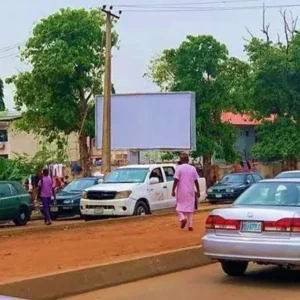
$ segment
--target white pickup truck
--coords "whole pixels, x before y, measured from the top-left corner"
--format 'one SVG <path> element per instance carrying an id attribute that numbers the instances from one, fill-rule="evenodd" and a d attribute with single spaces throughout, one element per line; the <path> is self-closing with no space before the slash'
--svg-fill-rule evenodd
<path id="1" fill-rule="evenodd" d="M 172 188 L 176 165 L 172 164 L 155 164 L 151 165 L 131 165 L 118 168 L 111 172 L 102 184 L 97 185 L 87 189 L 82 193 L 82 197 L 80 203 L 81 214 L 85 220 L 98 216 L 119 216 L 142 215 L 150 214 L 156 210 L 171 208 L 175 208 L 176 201 L 172 194 Z M 199 182 L 201 193 L 200 201 L 206 199 L 206 182 L 204 178 L 200 178 Z"/>

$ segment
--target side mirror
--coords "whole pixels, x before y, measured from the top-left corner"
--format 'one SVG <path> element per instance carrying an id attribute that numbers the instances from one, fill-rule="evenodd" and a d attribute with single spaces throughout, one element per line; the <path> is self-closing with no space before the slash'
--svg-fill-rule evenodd
<path id="1" fill-rule="evenodd" d="M 149 181 L 150 185 L 158 184 L 159 183 L 159 179 L 157 177 L 153 177 L 152 179 L 151 177 Z"/>
<path id="2" fill-rule="evenodd" d="M 102 178 L 98 180 L 98 184 L 100 184 L 104 182 L 104 179 Z"/>
<path id="3" fill-rule="evenodd" d="M 249 184 L 252 182 L 249 180 L 247 180 L 246 183 Z"/>

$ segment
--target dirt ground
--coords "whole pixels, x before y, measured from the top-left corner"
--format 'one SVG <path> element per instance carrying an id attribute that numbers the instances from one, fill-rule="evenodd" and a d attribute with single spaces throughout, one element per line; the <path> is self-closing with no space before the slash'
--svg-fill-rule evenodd
<path id="1" fill-rule="evenodd" d="M 149 219 L 135 219 L 129 222 L 123 223 L 122 222 L 113 224 L 105 223 L 86 228 L 64 230 L 53 232 L 42 232 L 16 236 L 1 237 L 0 246 L 1 267 L 0 270 L 0 282 L 2 283 L 58 272 L 72 270 L 79 268 L 105 263 L 115 262 L 122 260 L 151 254 L 169 250 L 199 245 L 204 231 L 204 224 L 208 213 L 205 212 L 194 215 L 194 232 L 180 229 L 175 215 Z"/>

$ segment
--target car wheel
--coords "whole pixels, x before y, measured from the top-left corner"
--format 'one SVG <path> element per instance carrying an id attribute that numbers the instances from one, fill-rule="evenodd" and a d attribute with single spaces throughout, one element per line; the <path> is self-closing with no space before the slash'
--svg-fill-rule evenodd
<path id="1" fill-rule="evenodd" d="M 231 276 L 243 276 L 246 271 L 248 266 L 248 262 L 244 262 L 228 261 L 222 261 L 221 263 L 223 271 L 228 275 Z"/>
<path id="2" fill-rule="evenodd" d="M 15 225 L 18 226 L 24 226 L 28 223 L 30 216 L 28 208 L 25 206 L 23 206 L 19 208 L 14 219 L 13 220 Z"/>
<path id="3" fill-rule="evenodd" d="M 143 216 L 149 214 L 149 211 L 147 206 L 145 202 L 141 201 L 139 201 L 136 205 L 134 213 L 134 215 L 139 216 Z"/>
<path id="4" fill-rule="evenodd" d="M 91 216 L 85 215 L 81 215 L 82 219 L 87 222 L 88 221 L 94 220 L 93 219 L 93 217 Z"/>

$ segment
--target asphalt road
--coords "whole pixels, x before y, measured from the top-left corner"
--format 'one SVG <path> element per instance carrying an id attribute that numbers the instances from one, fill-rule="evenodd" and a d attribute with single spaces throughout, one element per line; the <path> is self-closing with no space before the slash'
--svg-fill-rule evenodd
<path id="1" fill-rule="evenodd" d="M 234 278 L 224 275 L 218 263 L 211 265 L 190 270 L 123 285 L 116 287 L 105 289 L 90 293 L 67 298 L 69 300 L 92 300 L 96 299 L 107 300 L 116 300 L 120 299 L 125 300 L 166 300 L 211 299 L 234 300 L 252 300 L 256 299 L 273 300 L 281 300 L 298 299 L 300 290 L 300 271 L 288 271 L 280 269 L 276 267 L 263 267 L 251 265 L 246 275 L 240 278 Z"/>

